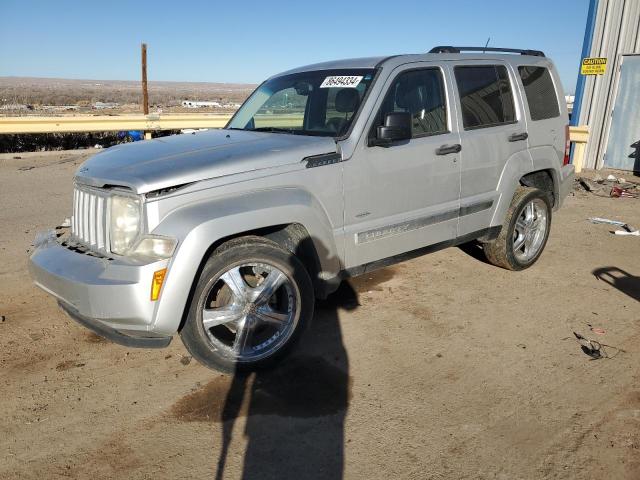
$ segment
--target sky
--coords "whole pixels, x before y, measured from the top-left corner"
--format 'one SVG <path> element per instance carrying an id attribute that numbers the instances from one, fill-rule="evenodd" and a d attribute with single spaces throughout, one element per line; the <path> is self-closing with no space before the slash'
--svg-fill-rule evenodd
<path id="1" fill-rule="evenodd" d="M 42 0 L 0 0 L 0 76 L 24 76 L 114 80 L 135 80 L 140 78 L 140 42 L 148 43 L 148 80 L 257 83 L 274 74 L 298 66 L 335 59 L 425 52 L 437 45 L 483 46 L 490 37 L 489 46 L 542 49 L 557 64 L 566 93 L 573 93 L 577 77 L 589 0 L 428 0 L 416 1 L 394 0 L 380 1 L 330 0 L 286 2 L 241 0 L 220 2 L 213 0 L 154 1 Z"/>

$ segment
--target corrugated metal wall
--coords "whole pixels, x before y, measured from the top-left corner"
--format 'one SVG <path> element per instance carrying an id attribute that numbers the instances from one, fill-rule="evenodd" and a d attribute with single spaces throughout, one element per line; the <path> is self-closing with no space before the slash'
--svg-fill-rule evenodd
<path id="1" fill-rule="evenodd" d="M 590 130 L 589 141 L 586 147 L 584 168 L 602 168 L 610 124 L 611 113 L 615 101 L 620 63 L 622 54 L 640 53 L 640 0 L 596 0 L 593 33 L 590 44 L 583 51 L 588 53 L 587 57 L 606 57 L 608 61 L 606 75 L 587 76 L 576 92 L 580 97 L 580 111 L 573 114 L 577 116 L 572 123 L 579 125 L 588 125 Z M 584 41 L 588 41 L 587 34 Z"/>

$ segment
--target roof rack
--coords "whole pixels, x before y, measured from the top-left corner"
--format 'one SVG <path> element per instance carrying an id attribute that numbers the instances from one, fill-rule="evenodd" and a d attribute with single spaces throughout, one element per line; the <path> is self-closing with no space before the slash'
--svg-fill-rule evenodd
<path id="1" fill-rule="evenodd" d="M 429 51 L 429 53 L 461 53 L 462 51 L 479 52 L 492 52 L 515 53 L 533 56 L 545 57 L 544 52 L 538 50 L 518 49 L 505 48 L 487 47 L 465 47 L 443 46 L 436 46 Z"/>

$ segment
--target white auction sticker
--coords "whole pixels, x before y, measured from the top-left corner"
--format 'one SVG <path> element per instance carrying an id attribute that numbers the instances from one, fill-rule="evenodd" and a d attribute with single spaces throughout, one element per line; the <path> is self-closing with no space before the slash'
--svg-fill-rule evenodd
<path id="1" fill-rule="evenodd" d="M 363 77 L 361 76 L 327 76 L 324 80 L 320 86 L 320 88 L 330 88 L 334 87 L 349 88 L 355 88 L 359 84 Z"/>

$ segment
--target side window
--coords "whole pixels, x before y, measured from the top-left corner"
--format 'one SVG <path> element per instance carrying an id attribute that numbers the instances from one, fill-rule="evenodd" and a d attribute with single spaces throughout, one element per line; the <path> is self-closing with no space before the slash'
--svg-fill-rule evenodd
<path id="1" fill-rule="evenodd" d="M 558 99 L 551 75 L 548 68 L 528 66 L 520 66 L 518 70 L 523 84 L 530 112 L 531 118 L 533 121 L 559 117 L 560 113 Z"/>
<path id="2" fill-rule="evenodd" d="M 512 91 L 506 67 L 502 66 L 483 66 L 463 66 L 455 67 L 455 76 L 460 98 L 462 109 L 463 124 L 465 129 L 482 128 L 511 123 L 516 120 Z"/>
<path id="3" fill-rule="evenodd" d="M 447 124 L 446 99 L 442 74 L 440 70 L 436 68 L 427 69 L 407 71 L 398 75 L 389 89 L 379 112 L 378 124 L 382 124 L 385 114 L 393 112 L 410 112 L 413 118 L 412 133 L 412 138 L 448 132 Z"/>

